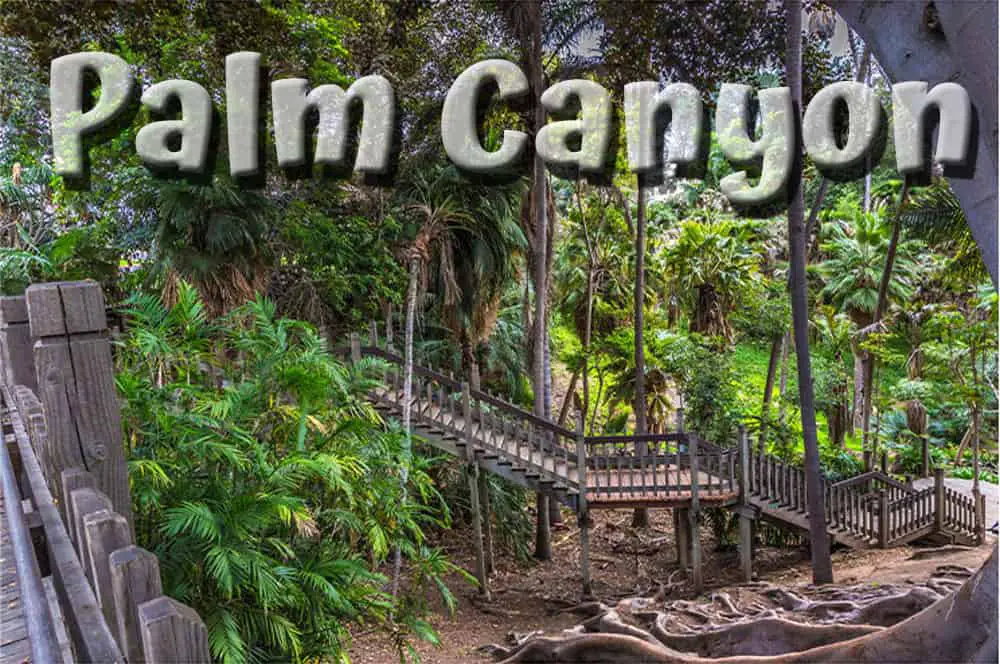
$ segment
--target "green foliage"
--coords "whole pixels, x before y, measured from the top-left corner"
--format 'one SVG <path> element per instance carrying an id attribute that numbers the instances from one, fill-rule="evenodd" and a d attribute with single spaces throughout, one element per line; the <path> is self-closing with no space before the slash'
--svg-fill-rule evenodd
<path id="1" fill-rule="evenodd" d="M 866 214 L 859 209 L 856 201 L 844 197 L 824 226 L 825 239 L 822 248 L 829 256 L 820 266 L 826 281 L 823 291 L 824 297 L 841 311 L 847 313 L 858 325 L 868 325 L 874 312 L 878 296 L 878 289 L 889 243 L 891 229 L 884 219 L 885 209 L 877 209 L 874 213 Z M 888 293 L 892 300 L 902 301 L 912 293 L 914 285 L 916 244 L 902 239 L 899 244 Z"/>
<path id="2" fill-rule="evenodd" d="M 404 644 L 406 634 L 434 638 L 421 618 L 426 589 L 435 588 L 448 604 L 454 601 L 441 579 L 455 568 L 425 542 L 424 528 L 447 526 L 450 514 L 429 476 L 435 462 L 415 457 L 405 496 L 399 485 L 402 433 L 382 426 L 364 398 L 379 368 L 371 361 L 348 367 L 334 358 L 310 325 L 276 317 L 273 305 L 260 298 L 236 310 L 226 319 L 213 324 L 194 288 L 181 281 L 175 306 L 168 308 L 152 296 L 134 296 L 129 302 L 130 326 L 117 357 L 135 511 L 137 541 L 159 555 L 166 592 L 195 607 L 206 620 L 213 656 L 220 662 L 301 661 L 344 656 L 350 623 L 366 622 L 395 635 Z M 412 593 L 394 600 L 382 591 L 386 579 L 376 571 L 397 544 L 406 553 Z"/>

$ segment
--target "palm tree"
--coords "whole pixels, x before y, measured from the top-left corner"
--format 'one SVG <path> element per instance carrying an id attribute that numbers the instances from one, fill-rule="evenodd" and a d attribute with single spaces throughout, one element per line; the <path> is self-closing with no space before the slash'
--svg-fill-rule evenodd
<path id="1" fill-rule="evenodd" d="M 813 388 L 809 353 L 808 322 L 809 309 L 806 270 L 806 243 L 802 187 L 801 154 L 798 154 L 789 183 L 792 199 L 788 211 L 789 262 L 793 328 L 797 356 L 799 397 L 804 449 L 810 529 L 810 546 L 814 583 L 829 583 L 834 581 L 824 513 L 824 498 L 817 436 Z M 785 73 L 796 112 L 801 112 L 802 96 L 802 0 L 785 0 L 786 38 Z"/>
<path id="2" fill-rule="evenodd" d="M 277 205 L 263 193 L 242 188 L 217 174 L 209 184 L 195 184 L 179 181 L 161 181 L 149 192 L 140 195 L 140 199 L 155 210 L 157 227 L 152 251 L 162 274 L 164 299 L 168 306 L 176 302 L 180 281 L 187 281 L 196 287 L 211 316 L 218 316 L 251 300 L 265 289 L 269 259 L 266 237 L 277 217 Z"/>
<path id="3" fill-rule="evenodd" d="M 845 314 L 837 313 L 835 307 L 825 306 L 822 310 L 814 325 L 822 346 L 833 363 L 831 381 L 827 386 L 826 392 L 818 402 L 826 409 L 829 438 L 832 444 L 838 447 L 843 447 L 850 417 L 848 387 L 846 379 L 840 370 L 845 354 L 851 352 L 852 323 Z"/>
<path id="4" fill-rule="evenodd" d="M 686 294 L 691 312 L 689 326 L 691 331 L 710 336 L 719 337 L 729 344 L 733 339 L 733 332 L 728 320 L 729 315 L 747 289 L 753 287 L 757 278 L 756 261 L 743 237 L 739 226 L 727 220 L 705 223 L 690 220 L 683 222 L 677 242 L 667 250 L 665 263 L 680 292 Z"/>
<path id="5" fill-rule="evenodd" d="M 495 188 L 471 185 L 451 166 L 415 171 L 409 186 L 404 188 L 402 210 L 418 224 L 415 237 L 406 250 L 408 273 L 405 324 L 405 365 L 402 421 L 405 438 L 400 482 L 406 486 L 412 452 L 412 388 L 414 357 L 413 347 L 414 329 L 419 292 L 427 288 L 429 267 L 436 261 L 437 269 L 435 279 L 440 287 L 443 306 L 463 341 L 463 362 L 468 361 L 470 370 L 474 370 L 473 341 L 487 337 L 493 325 L 503 283 L 511 276 L 513 252 L 523 246 L 523 239 L 513 222 L 517 187 Z M 394 561 L 393 594 L 398 588 L 401 554 L 397 549 Z"/>
<path id="6" fill-rule="evenodd" d="M 832 213 L 841 219 L 824 225 L 826 239 L 820 248 L 829 257 L 820 264 L 820 272 L 827 279 L 822 292 L 825 299 L 848 316 L 860 331 L 872 326 L 878 304 L 880 283 L 885 265 L 885 260 L 892 238 L 891 228 L 883 221 L 884 206 L 875 207 L 872 213 L 864 213 L 846 202 Z M 915 266 L 912 254 L 913 244 L 904 240 L 898 244 L 897 256 L 891 278 L 887 283 L 887 296 L 893 300 L 902 301 L 911 294 Z M 866 390 L 864 356 L 859 342 L 854 344 L 854 391 L 852 427 L 868 428 L 863 420 L 864 396 Z"/>
<path id="7" fill-rule="evenodd" d="M 453 170 L 446 169 L 444 177 L 450 179 L 462 208 L 471 211 L 470 217 L 475 219 L 474 227 L 456 226 L 448 238 L 451 243 L 451 258 L 443 260 L 442 265 L 453 263 L 453 272 L 441 269 L 436 276 L 444 296 L 442 303 L 442 319 L 461 349 L 463 373 L 469 375 L 472 389 L 480 389 L 480 370 L 477 352 L 479 346 L 490 337 L 497 320 L 505 287 L 518 277 L 518 259 L 526 249 L 526 242 L 518 221 L 518 208 L 523 182 L 519 181 L 505 186 L 474 186 L 462 181 Z"/>

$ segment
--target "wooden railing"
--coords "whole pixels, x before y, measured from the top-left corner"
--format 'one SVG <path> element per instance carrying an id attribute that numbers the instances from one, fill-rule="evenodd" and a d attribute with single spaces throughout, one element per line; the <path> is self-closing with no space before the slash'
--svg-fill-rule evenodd
<path id="1" fill-rule="evenodd" d="M 699 449 L 700 442 L 695 434 L 683 433 L 585 437 L 585 463 L 590 475 L 589 488 L 595 495 L 630 494 L 645 495 L 667 493 L 697 492 L 704 496 L 731 495 L 738 491 L 738 477 L 739 458 L 736 450 Z"/>
<path id="2" fill-rule="evenodd" d="M 552 484 L 578 492 L 584 485 L 594 499 L 616 496 L 652 496 L 669 493 L 709 496 L 745 492 L 747 497 L 763 502 L 770 510 L 808 516 L 805 472 L 802 467 L 747 448 L 746 487 L 741 489 L 743 471 L 739 447 L 720 446 L 683 431 L 683 423 L 679 420 L 676 432 L 640 435 L 584 436 L 531 413 L 498 396 L 470 388 L 468 384 L 443 371 L 416 365 L 413 370 L 412 411 L 414 420 L 454 438 L 460 446 L 471 440 L 477 448 L 530 470 Z M 851 536 L 865 545 L 888 546 L 928 529 L 944 529 L 974 538 L 981 532 L 982 516 L 977 519 L 975 501 L 950 490 L 916 491 L 883 471 L 872 470 L 837 482 L 823 480 L 825 518 L 830 529 Z M 400 407 L 404 388 L 404 358 L 392 347 L 389 334 L 380 339 L 376 323 L 369 327 L 368 345 L 362 346 L 359 335 L 352 336 L 351 358 L 374 357 L 385 361 L 384 389 L 373 398 Z"/>
<path id="3" fill-rule="evenodd" d="M 411 399 L 411 412 L 415 422 L 420 422 L 454 439 L 460 446 L 471 440 L 479 448 L 539 475 L 542 479 L 564 488 L 576 490 L 577 436 L 575 432 L 527 412 L 495 395 L 471 389 L 468 383 L 459 381 L 445 373 L 424 367 L 414 366 Z M 373 394 L 373 400 L 401 407 L 404 397 L 404 357 L 376 345 L 360 346 L 356 337 L 350 350 L 353 358 L 374 357 L 385 361 L 387 365 L 383 377 L 384 389 Z"/>
<path id="4" fill-rule="evenodd" d="M 18 475 L 18 495 L 5 495 L 5 507 L 12 522 L 11 510 L 26 510 L 36 523 L 35 567 L 46 580 L 50 579 L 57 599 L 46 607 L 56 632 L 67 636 L 56 644 L 60 656 L 43 660 L 70 662 L 211 662 L 206 626 L 192 608 L 163 595 L 157 556 L 135 545 L 125 452 L 101 288 L 91 281 L 32 285 L 24 298 L 0 298 L 0 405 L 9 418 L 13 442 L 9 444 L 11 469 Z M 31 634 L 29 640 L 50 638 L 44 634 Z"/>
<path id="5" fill-rule="evenodd" d="M 415 365 L 412 398 L 413 415 L 458 440 L 472 440 L 478 447 L 530 469 L 552 482 L 578 491 L 584 485 L 594 499 L 616 496 L 654 496 L 662 493 L 724 495 L 740 491 L 742 479 L 740 446 L 728 447 L 701 440 L 696 434 L 683 431 L 683 423 L 679 419 L 676 432 L 640 435 L 583 436 L 527 411 L 495 395 L 474 389 L 448 373 Z M 982 517 L 977 518 L 975 501 L 944 487 L 939 472 L 938 487 L 918 492 L 883 471 L 871 470 L 837 482 L 823 480 L 825 518 L 830 530 L 851 536 L 865 545 L 889 546 L 928 529 L 945 529 L 969 537 L 980 536 Z M 762 502 L 770 509 L 807 517 L 808 513 L 805 471 L 802 467 L 747 448 L 745 496 Z M 404 358 L 394 350 L 386 337 L 379 339 L 377 324 L 370 325 L 368 345 L 362 347 L 358 335 L 352 337 L 351 357 L 378 357 L 388 364 L 383 378 L 387 389 L 374 397 L 398 405 L 402 402 Z M 583 448 L 577 452 L 577 440 L 582 440 Z"/>
<path id="6" fill-rule="evenodd" d="M 972 497 L 964 495 L 948 487 L 943 487 L 944 502 L 943 511 L 943 527 L 953 531 L 973 536 L 977 534 L 977 507 Z M 985 497 L 980 495 L 979 515 L 985 513 Z"/>

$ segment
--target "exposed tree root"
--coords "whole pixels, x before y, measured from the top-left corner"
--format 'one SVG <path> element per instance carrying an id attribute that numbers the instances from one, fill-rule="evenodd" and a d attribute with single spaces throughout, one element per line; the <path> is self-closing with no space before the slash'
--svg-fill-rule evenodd
<path id="1" fill-rule="evenodd" d="M 663 597 L 623 599 L 613 606 L 591 601 L 577 611 L 588 618 L 561 637 L 534 636 L 510 648 L 490 646 L 493 655 L 508 664 L 524 662 L 649 662 L 656 663 L 759 662 L 758 656 L 779 664 L 806 662 L 978 662 L 997 661 L 997 547 L 988 560 L 971 578 L 964 567 L 941 565 L 927 584 L 914 586 L 874 586 L 781 588 L 763 584 L 747 584 L 731 592 L 714 592 L 709 602 L 663 601 Z"/>

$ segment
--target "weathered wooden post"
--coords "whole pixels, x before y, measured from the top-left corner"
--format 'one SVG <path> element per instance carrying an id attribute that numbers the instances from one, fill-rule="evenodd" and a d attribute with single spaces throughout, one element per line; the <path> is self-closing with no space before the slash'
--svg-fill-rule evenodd
<path id="1" fill-rule="evenodd" d="M 470 507 L 472 515 L 474 544 L 476 555 L 476 575 L 479 582 L 479 594 L 487 600 L 491 599 L 490 595 L 483 540 L 482 518 L 478 487 L 478 480 L 479 470 L 474 448 L 470 390 L 469 383 L 462 381 L 463 416 L 465 420 L 465 458 L 467 467 L 468 481 L 470 496 Z"/>
<path id="2" fill-rule="evenodd" d="M 350 335 L 350 347 L 351 359 L 354 364 L 361 360 L 361 348 L 360 335 L 355 332 Z"/>
<path id="3" fill-rule="evenodd" d="M 673 518 L 676 540 L 678 564 L 685 568 L 689 566 L 690 538 L 688 510 L 684 508 L 673 508 Z M 678 434 L 684 433 L 684 411 L 679 408 L 675 412 L 676 422 L 676 430 Z M 677 457 L 677 469 L 678 491 L 681 487 L 681 476 L 682 468 L 680 451 Z M 679 439 L 678 444 L 678 450 L 680 450 L 681 442 Z"/>
<path id="4" fill-rule="evenodd" d="M 944 468 L 934 468 L 935 492 L 935 531 L 939 533 L 943 531 L 944 527 L 945 502 L 944 481 Z"/>
<path id="5" fill-rule="evenodd" d="M 109 562 L 115 620 L 108 625 L 116 631 L 117 641 L 123 654 L 128 658 L 129 664 L 138 664 L 144 661 L 138 609 L 141 604 L 159 597 L 163 594 L 158 561 L 155 555 L 137 546 L 132 545 L 116 550 L 110 555 Z"/>
<path id="6" fill-rule="evenodd" d="M 883 451 L 880 458 L 881 472 L 884 474 L 888 474 L 888 451 Z"/>
<path id="7" fill-rule="evenodd" d="M 976 544 L 982 544 L 985 540 L 986 525 L 985 508 L 985 495 L 977 488 L 973 489 L 974 511 L 974 525 Z"/>
<path id="8" fill-rule="evenodd" d="M 741 507 L 740 516 L 740 554 L 741 568 L 744 580 L 748 582 L 752 580 L 752 520 L 749 514 L 749 475 L 750 471 L 749 442 L 744 424 L 740 424 L 738 429 L 740 470 L 740 482 L 739 491 Z"/>
<path id="9" fill-rule="evenodd" d="M 483 516 L 483 532 L 485 563 L 486 571 L 488 575 L 494 573 L 494 558 L 492 528 L 492 513 L 489 492 L 488 475 L 484 472 L 478 472 L 478 489 L 480 505 Z"/>
<path id="10" fill-rule="evenodd" d="M 688 514 L 691 557 L 692 575 L 692 581 L 695 592 L 699 595 L 703 589 L 703 583 L 701 563 L 700 528 L 700 513 L 698 492 L 699 476 L 698 448 L 699 438 L 695 432 L 688 436 L 689 444 L 691 491 L 691 506 Z"/>
<path id="11" fill-rule="evenodd" d="M 10 386 L 23 385 L 35 391 L 37 387 L 25 296 L 1 296 L 0 301 L 0 381 L 5 382 Z"/>
<path id="12" fill-rule="evenodd" d="M 92 567 L 90 563 L 90 551 L 86 545 L 85 534 L 85 525 L 86 519 L 89 515 L 100 512 L 112 513 L 110 501 L 107 496 L 96 490 L 88 488 L 81 488 L 74 491 L 69 495 L 74 520 L 72 524 L 68 524 L 75 532 L 75 546 L 84 572 L 93 587 L 95 583 Z"/>
<path id="13" fill-rule="evenodd" d="M 577 481 L 579 488 L 578 498 L 577 519 L 580 532 L 580 560 L 583 598 L 588 599 L 593 597 L 589 563 L 589 518 L 586 494 L 588 485 L 583 413 L 577 410 L 576 435 L 577 469 Z"/>
<path id="14" fill-rule="evenodd" d="M 73 506 L 73 502 L 70 498 L 77 489 L 87 488 L 96 490 L 96 481 L 92 474 L 81 468 L 72 468 L 62 471 L 57 495 L 60 499 L 59 507 L 72 542 L 76 545 L 78 540 L 74 525 L 76 521 Z"/>
<path id="15" fill-rule="evenodd" d="M 83 523 L 84 546 L 88 552 L 89 570 L 95 593 L 109 628 L 116 633 L 117 617 L 111 578 L 110 556 L 114 551 L 132 545 L 130 528 L 125 519 L 116 513 L 103 510 L 84 516 Z M 116 634 L 120 648 L 122 644 L 120 635 Z"/>
<path id="16" fill-rule="evenodd" d="M 138 607 L 139 624 L 146 664 L 164 664 L 182 662 L 212 662 L 208 643 L 207 630 L 203 622 L 193 609 L 166 596 L 162 596 L 146 602 Z"/>
<path id="17" fill-rule="evenodd" d="M 879 491 L 879 544 L 880 548 L 888 548 L 889 540 L 889 528 L 890 524 L 888 494 L 884 489 Z"/>
<path id="18" fill-rule="evenodd" d="M 124 517 L 132 529 L 132 509 L 122 432 L 120 410 L 114 379 L 114 371 L 104 308 L 105 302 L 99 285 L 94 282 L 82 281 L 30 285 L 26 293 L 30 332 L 34 341 L 34 359 L 39 395 L 44 409 L 49 438 L 50 462 L 57 473 L 68 468 L 81 467 L 93 473 L 98 488 L 111 499 L 113 509 Z"/>

